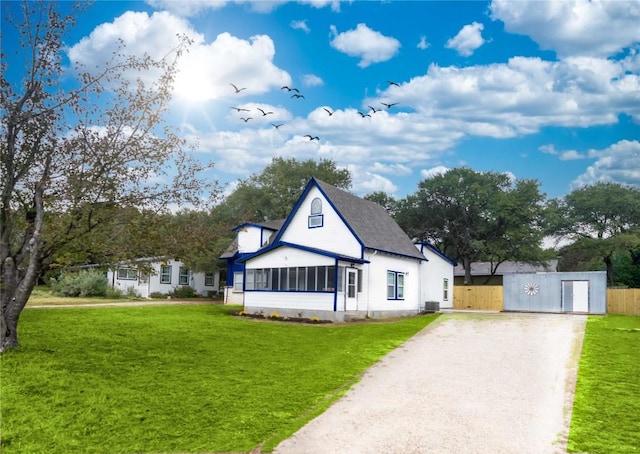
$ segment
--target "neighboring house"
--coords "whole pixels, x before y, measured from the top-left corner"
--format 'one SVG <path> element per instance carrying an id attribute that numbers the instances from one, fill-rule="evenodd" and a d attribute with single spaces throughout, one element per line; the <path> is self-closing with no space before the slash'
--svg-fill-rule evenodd
<path id="1" fill-rule="evenodd" d="M 245 312 L 270 314 L 276 312 L 282 316 L 318 317 L 323 319 L 340 320 L 367 317 L 375 318 L 416 314 L 425 309 L 426 301 L 437 302 L 440 307 L 452 307 L 453 297 L 453 267 L 455 263 L 430 246 L 423 244 L 415 245 L 382 206 L 312 178 L 307 185 L 288 217 L 283 221 L 244 224 L 234 229 L 238 234 L 236 240 L 220 258 L 227 260 L 227 287 L 225 291 L 225 302 L 244 305 Z"/>
<path id="2" fill-rule="evenodd" d="M 533 264 L 524 262 L 512 261 L 506 261 L 499 264 L 496 268 L 494 263 L 488 262 L 473 262 L 471 265 L 471 273 L 473 280 L 473 285 L 503 285 L 503 276 L 507 275 L 543 272 L 557 272 L 558 260 L 554 259 L 540 264 Z M 455 281 L 455 285 L 465 285 L 465 271 L 462 265 L 460 264 L 454 268 Z M 492 274 L 493 268 L 496 271 Z"/>
<path id="3" fill-rule="evenodd" d="M 176 259 L 160 259 L 141 259 L 137 261 L 120 263 L 115 269 L 109 269 L 107 273 L 108 285 L 125 293 L 133 292 L 142 297 L 147 298 L 154 294 L 169 294 L 174 292 L 178 287 L 189 286 L 200 296 L 212 296 L 219 293 L 220 283 L 220 275 L 218 271 L 210 273 L 194 272 L 185 267 L 183 263 Z"/>

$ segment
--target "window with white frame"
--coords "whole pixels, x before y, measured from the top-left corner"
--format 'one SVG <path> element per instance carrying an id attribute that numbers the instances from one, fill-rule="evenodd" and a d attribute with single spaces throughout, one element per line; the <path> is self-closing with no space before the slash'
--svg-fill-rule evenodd
<path id="1" fill-rule="evenodd" d="M 262 269 L 247 269 L 246 273 L 245 290 L 250 291 L 266 290 L 271 291 L 327 292 L 335 291 L 336 275 L 334 266 L 312 266 L 307 267 L 266 268 Z"/>
<path id="2" fill-rule="evenodd" d="M 387 271 L 387 299 L 392 300 L 400 300 L 404 299 L 404 282 L 405 274 L 401 272 L 391 271 Z"/>
<path id="3" fill-rule="evenodd" d="M 119 280 L 136 280 L 137 278 L 137 269 L 129 267 L 120 267 L 117 271 L 117 275 Z"/>
<path id="4" fill-rule="evenodd" d="M 161 265 L 160 276 L 160 283 L 163 284 L 171 284 L 171 280 L 172 268 L 170 265 Z"/>
<path id="5" fill-rule="evenodd" d="M 214 287 L 215 285 L 215 273 L 206 273 L 205 276 L 205 286 L 210 287 Z"/>
<path id="6" fill-rule="evenodd" d="M 322 201 L 320 198 L 314 198 L 311 203 L 310 215 L 308 219 L 308 228 L 315 228 L 323 226 Z"/>
<path id="7" fill-rule="evenodd" d="M 446 278 L 444 278 L 443 281 L 443 299 L 444 301 L 448 301 L 449 285 L 449 280 Z"/>
<path id="8" fill-rule="evenodd" d="M 189 277 L 190 271 L 188 268 L 184 267 L 180 267 L 179 272 L 179 285 L 189 285 Z"/>
<path id="9" fill-rule="evenodd" d="M 244 282 L 243 272 L 234 272 L 233 280 L 234 286 L 234 291 L 242 291 Z"/>

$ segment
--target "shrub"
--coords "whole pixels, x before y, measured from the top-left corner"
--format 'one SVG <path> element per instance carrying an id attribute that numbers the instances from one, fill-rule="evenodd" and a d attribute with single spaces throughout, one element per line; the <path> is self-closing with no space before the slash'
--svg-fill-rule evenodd
<path id="1" fill-rule="evenodd" d="M 280 318 L 280 314 L 279 314 L 276 312 L 275 312 L 271 314 L 270 317 L 276 319 Z"/>
<path id="2" fill-rule="evenodd" d="M 149 297 L 155 299 L 162 299 L 166 298 L 166 295 L 160 292 L 157 291 L 155 292 L 150 293 Z"/>
<path id="3" fill-rule="evenodd" d="M 107 287 L 105 297 L 111 299 L 119 299 L 123 297 L 123 292 L 119 289 L 114 287 L 108 286 Z"/>
<path id="4" fill-rule="evenodd" d="M 172 294 L 173 298 L 192 298 L 198 296 L 194 289 L 188 286 L 180 286 L 175 288 Z"/>
<path id="5" fill-rule="evenodd" d="M 73 273 L 63 274 L 59 280 L 51 279 L 51 289 L 53 293 L 59 296 L 72 297 L 91 297 L 95 296 L 102 297 L 106 296 L 107 292 L 107 281 L 104 272 L 99 270 L 84 270 L 79 272 Z"/>

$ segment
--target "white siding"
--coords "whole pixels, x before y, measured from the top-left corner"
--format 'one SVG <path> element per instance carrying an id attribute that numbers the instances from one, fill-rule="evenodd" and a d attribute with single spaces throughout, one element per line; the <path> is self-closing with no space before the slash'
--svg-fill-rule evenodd
<path id="1" fill-rule="evenodd" d="M 254 258 L 247 261 L 245 265 L 245 269 L 270 268 L 297 267 L 300 266 L 318 266 L 325 265 L 330 266 L 335 264 L 335 258 L 324 256 L 305 251 L 283 246 Z"/>
<path id="2" fill-rule="evenodd" d="M 362 251 L 360 244 L 330 204 L 316 187 L 313 187 L 302 202 L 286 230 L 281 237 L 282 241 L 320 249 L 352 257 L 360 258 Z M 322 202 L 323 226 L 315 228 L 308 228 L 308 219 L 311 212 L 311 202 L 316 197 L 320 198 Z"/>
<path id="3" fill-rule="evenodd" d="M 153 293 L 169 294 L 173 292 L 176 288 L 180 286 L 179 281 L 180 267 L 184 266 L 183 263 L 174 259 L 161 262 L 155 262 L 150 264 L 151 270 L 146 279 L 140 280 L 140 273 L 137 274 L 137 279 L 133 280 L 118 279 L 117 269 L 108 271 L 107 275 L 108 285 L 118 289 L 126 294 L 128 288 L 133 288 L 138 295 L 144 298 L 148 297 Z M 205 286 L 205 273 L 189 273 L 188 285 L 193 288 L 196 293 L 200 295 L 207 296 L 209 292 L 217 292 L 219 288 L 219 272 L 215 272 L 214 286 Z M 160 283 L 161 266 L 166 265 L 171 266 L 171 278 L 170 283 Z M 122 267 L 136 267 L 135 263 L 130 265 L 122 265 Z"/>
<path id="4" fill-rule="evenodd" d="M 262 245 L 261 240 L 262 234 L 261 236 L 262 229 L 258 227 L 254 226 L 244 226 L 237 232 L 238 238 L 238 251 L 242 253 L 254 252 L 258 250 Z"/>
<path id="5" fill-rule="evenodd" d="M 440 308 L 453 308 L 453 296 L 454 288 L 453 284 L 454 274 L 454 266 L 448 261 L 425 246 L 423 253 L 429 261 L 423 263 L 421 267 L 422 285 L 422 290 L 421 303 L 428 302 L 438 301 Z M 446 301 L 444 298 L 444 280 L 448 278 L 448 297 Z"/>
<path id="6" fill-rule="evenodd" d="M 380 253 L 375 254 L 371 253 L 366 256 L 371 262 L 367 268 L 367 275 L 364 280 L 368 285 L 368 311 L 415 311 L 416 313 L 421 309 L 420 294 L 420 263 L 416 260 L 412 260 Z M 387 300 L 387 271 L 391 271 L 400 272 L 405 274 L 404 283 L 404 300 Z"/>
<path id="7" fill-rule="evenodd" d="M 263 309 L 273 309 L 273 312 L 281 311 L 279 315 L 286 315 L 290 316 L 295 315 L 290 311 L 333 311 L 334 297 L 333 293 L 290 292 L 275 292 L 253 291 L 246 291 L 244 297 L 244 302 L 245 310 L 252 312 L 251 307 L 258 307 Z"/>

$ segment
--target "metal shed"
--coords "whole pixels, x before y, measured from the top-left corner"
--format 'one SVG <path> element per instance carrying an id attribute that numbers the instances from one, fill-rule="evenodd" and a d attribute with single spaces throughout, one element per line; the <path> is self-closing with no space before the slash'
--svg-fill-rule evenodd
<path id="1" fill-rule="evenodd" d="M 569 312 L 599 314 L 605 314 L 607 310 L 607 295 L 606 272 L 602 271 L 595 272 L 548 272 L 505 275 L 503 285 L 504 311 L 555 312 Z"/>

